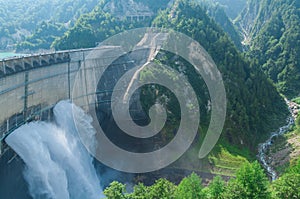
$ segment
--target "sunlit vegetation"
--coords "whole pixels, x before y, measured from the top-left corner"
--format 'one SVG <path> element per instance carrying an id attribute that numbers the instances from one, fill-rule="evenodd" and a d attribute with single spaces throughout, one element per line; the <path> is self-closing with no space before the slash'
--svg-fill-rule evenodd
<path id="1" fill-rule="evenodd" d="M 270 132 L 270 127 L 274 125 L 274 121 L 283 122 L 287 112 L 284 104 L 273 85 L 268 81 L 264 75 L 256 66 L 257 62 L 250 63 L 241 56 L 226 34 L 222 31 L 220 27 L 210 19 L 199 5 L 192 2 L 180 1 L 176 10 L 161 12 L 158 17 L 154 20 L 153 25 L 160 27 L 171 28 L 180 32 L 184 33 L 199 42 L 208 52 L 212 57 L 222 74 L 227 93 L 227 118 L 223 134 L 229 142 L 238 145 L 243 145 L 252 149 L 256 148 L 258 143 L 266 138 L 263 132 L 267 133 Z M 197 76 L 190 67 L 187 67 L 186 71 L 187 77 L 200 84 L 199 76 L 197 80 Z M 196 93 L 204 102 L 207 97 L 203 92 L 203 86 L 199 86 L 200 93 Z M 171 62 L 162 62 L 166 64 L 173 66 Z M 170 12 L 175 16 L 170 19 Z M 167 56 L 169 61 L 174 59 Z M 276 105 L 276 109 L 272 108 Z M 187 66 L 189 65 L 183 62 Z"/>
<path id="2" fill-rule="evenodd" d="M 125 18 L 123 19 L 117 18 L 108 13 L 103 11 L 100 3 L 93 11 L 88 14 L 82 16 L 71 29 L 66 32 L 61 38 L 57 38 L 52 45 L 56 49 L 68 49 L 81 48 L 94 47 L 100 42 L 106 39 L 111 36 L 121 32 L 125 30 L 142 27 L 146 27 L 150 25 L 152 18 L 148 18 L 144 20 L 138 21 L 139 20 L 132 21 Z"/>
<path id="3" fill-rule="evenodd" d="M 108 199 L 150 199 L 157 198 L 180 199 L 238 199 L 242 198 L 247 199 L 253 199 L 255 198 L 260 199 L 264 198 L 265 199 L 281 199 L 300 198 L 300 160 L 296 164 L 290 167 L 288 172 L 278 179 L 271 183 L 269 181 L 263 170 L 257 162 L 242 164 L 240 168 L 236 173 L 236 177 L 226 182 L 219 176 L 216 176 L 207 187 L 203 187 L 201 178 L 193 172 L 190 176 L 184 178 L 178 185 L 176 185 L 165 179 L 160 179 L 150 186 L 146 186 L 142 183 L 135 185 L 132 192 L 127 192 L 126 185 L 117 182 L 113 182 L 105 189 L 104 193 Z"/>
<path id="4" fill-rule="evenodd" d="M 293 99 L 292 100 L 292 101 L 300 105 L 300 97 L 298 97 Z"/>

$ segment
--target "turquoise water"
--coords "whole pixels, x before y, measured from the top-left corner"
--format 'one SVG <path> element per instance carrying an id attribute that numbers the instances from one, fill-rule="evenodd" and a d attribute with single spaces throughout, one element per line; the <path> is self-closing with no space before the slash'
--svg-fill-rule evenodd
<path id="1" fill-rule="evenodd" d="M 24 54 L 19 54 L 12 52 L 0 52 L 0 60 L 6 58 L 17 56 L 21 56 Z"/>

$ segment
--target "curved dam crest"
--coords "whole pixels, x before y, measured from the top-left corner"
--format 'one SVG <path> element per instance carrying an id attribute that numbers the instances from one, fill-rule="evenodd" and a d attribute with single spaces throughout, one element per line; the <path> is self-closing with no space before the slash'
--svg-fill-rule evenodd
<path id="1" fill-rule="evenodd" d="M 70 99 L 72 92 L 75 79 L 78 71 L 80 67 L 85 66 L 85 59 L 91 51 L 99 51 L 112 59 L 113 59 L 113 54 L 117 47 L 111 46 L 104 46 L 100 48 L 75 50 L 67 51 L 60 51 L 48 54 L 27 56 L 28 57 L 18 57 L 11 59 L 0 61 L 0 132 L 1 144 L 0 157 L 6 147 L 4 141 L 5 137 L 14 130 L 26 122 L 34 120 L 50 120 L 52 116 L 51 110 L 55 104 L 61 100 Z M 100 64 L 106 60 L 101 59 L 97 60 Z M 88 78 L 88 76 L 84 76 L 83 79 Z M 87 107 L 81 107 L 83 108 L 87 111 Z"/>

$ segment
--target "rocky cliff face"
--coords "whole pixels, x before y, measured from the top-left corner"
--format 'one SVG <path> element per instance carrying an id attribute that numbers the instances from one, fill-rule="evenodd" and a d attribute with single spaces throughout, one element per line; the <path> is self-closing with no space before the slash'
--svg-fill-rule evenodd
<path id="1" fill-rule="evenodd" d="M 264 23 L 264 21 L 258 23 L 260 13 L 262 13 L 262 7 L 260 3 L 262 1 L 258 0 L 251 0 L 247 2 L 247 6 L 243 9 L 241 13 L 237 18 L 234 23 L 236 24 L 244 38 L 243 44 L 247 45 L 248 44 L 250 43 L 251 39 L 259 30 Z"/>
<path id="2" fill-rule="evenodd" d="M 234 22 L 234 24 L 238 26 L 243 35 L 247 37 L 248 41 L 251 41 L 251 38 L 253 38 L 257 36 L 257 35 L 272 18 L 276 15 L 280 14 L 280 15 L 284 13 L 288 5 L 290 5 L 295 4 L 292 6 L 295 6 L 300 3 L 300 2 L 293 0 L 280 0 L 276 1 L 272 0 L 248 0 L 246 7 L 243 9 L 239 16 L 238 16 Z"/>

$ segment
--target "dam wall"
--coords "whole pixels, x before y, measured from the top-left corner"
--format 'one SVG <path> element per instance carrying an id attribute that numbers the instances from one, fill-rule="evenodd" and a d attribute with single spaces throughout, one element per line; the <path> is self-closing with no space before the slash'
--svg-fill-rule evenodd
<path id="1" fill-rule="evenodd" d="M 0 156 L 6 148 L 4 140 L 11 132 L 23 124 L 33 120 L 49 120 L 52 114 L 51 110 L 58 101 L 71 98 L 75 78 L 80 67 L 88 67 L 85 63 L 86 58 L 92 51 L 98 51 L 105 52 L 108 54 L 116 48 L 113 47 L 104 47 L 96 49 L 84 49 L 69 51 L 62 51 L 41 55 L 35 55 L 19 58 L 14 58 L 0 61 L 0 131 L 1 145 Z M 97 62 L 103 62 L 103 58 Z M 86 76 L 83 78 L 91 78 Z"/>

